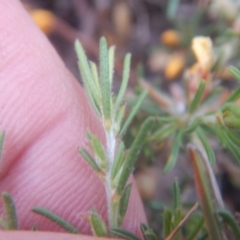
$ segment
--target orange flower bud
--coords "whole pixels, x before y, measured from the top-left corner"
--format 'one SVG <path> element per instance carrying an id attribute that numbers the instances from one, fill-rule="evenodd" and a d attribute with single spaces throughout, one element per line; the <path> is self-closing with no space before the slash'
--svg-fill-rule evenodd
<path id="1" fill-rule="evenodd" d="M 175 30 L 172 30 L 170 29 L 165 31 L 161 34 L 160 39 L 162 43 L 167 45 L 170 46 L 174 46 L 179 45 L 180 41 L 180 37 L 179 33 Z"/>
<path id="2" fill-rule="evenodd" d="M 33 20 L 36 24 L 44 33 L 48 34 L 53 30 L 55 23 L 56 19 L 53 13 L 49 11 L 41 9 L 37 9 L 30 12 L 30 14 Z"/>
<path id="3" fill-rule="evenodd" d="M 185 63 L 184 57 L 178 54 L 176 54 L 172 56 L 167 63 L 164 72 L 164 74 L 167 79 L 171 80 L 179 76 L 182 71 L 184 67 Z"/>

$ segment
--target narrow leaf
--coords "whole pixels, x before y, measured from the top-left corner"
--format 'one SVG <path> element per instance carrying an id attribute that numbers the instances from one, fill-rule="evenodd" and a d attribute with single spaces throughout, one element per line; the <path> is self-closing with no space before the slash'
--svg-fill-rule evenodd
<path id="1" fill-rule="evenodd" d="M 116 113 L 118 110 L 119 105 L 122 103 L 123 98 L 126 91 L 127 86 L 129 78 L 130 68 L 131 56 L 132 55 L 128 53 L 125 57 L 124 61 L 123 70 L 122 82 L 120 87 L 118 95 L 114 107 Z"/>
<path id="2" fill-rule="evenodd" d="M 113 228 L 109 230 L 111 231 L 110 232 L 116 236 L 127 240 L 142 240 L 139 238 L 135 235 L 133 233 L 121 228 Z"/>
<path id="3" fill-rule="evenodd" d="M 227 223 L 230 227 L 235 236 L 236 239 L 240 239 L 240 227 L 238 223 L 237 223 L 235 218 L 233 217 L 231 213 L 225 210 L 221 210 L 217 212 L 219 216 L 221 216 L 225 223 Z"/>
<path id="4" fill-rule="evenodd" d="M 171 225 L 172 219 L 172 213 L 170 209 L 166 208 L 164 209 L 163 218 L 163 222 L 164 234 L 164 238 L 166 238 L 171 232 L 171 227 L 172 223 Z"/>
<path id="5" fill-rule="evenodd" d="M 100 74 L 102 99 L 103 107 L 103 111 L 105 119 L 109 120 L 111 115 L 111 83 L 109 77 L 109 69 L 108 50 L 107 43 L 105 38 L 103 37 L 101 37 L 99 45 L 100 45 Z"/>
<path id="6" fill-rule="evenodd" d="M 159 142 L 164 140 L 173 134 L 176 130 L 176 126 L 173 124 L 167 124 L 163 126 L 160 126 L 158 130 L 156 130 L 151 136 L 150 135 L 148 139 L 151 141 L 157 141 Z"/>
<path id="7" fill-rule="evenodd" d="M 119 218 L 118 222 L 119 226 L 121 226 L 124 219 L 124 217 L 126 213 L 128 206 L 129 199 L 131 191 L 132 184 L 128 184 L 125 188 L 120 200 L 119 207 Z"/>
<path id="8" fill-rule="evenodd" d="M 99 215 L 97 212 L 98 211 L 94 208 L 92 208 L 92 212 L 89 218 L 92 229 L 94 235 L 98 237 L 106 237 L 107 235 L 107 230 L 106 225 L 103 220 Z"/>
<path id="9" fill-rule="evenodd" d="M 83 82 L 87 91 L 88 95 L 91 95 L 91 99 L 92 97 L 97 104 L 100 100 L 99 92 L 98 92 L 96 87 L 95 86 L 94 81 L 89 64 L 87 58 L 87 57 L 81 44 L 78 40 L 75 43 L 75 47 L 79 61 L 78 63 L 79 67 L 82 77 Z"/>
<path id="10" fill-rule="evenodd" d="M 3 144 L 5 135 L 5 132 L 3 131 L 1 132 L 0 133 L 0 159 L 2 155 Z"/>
<path id="11" fill-rule="evenodd" d="M 82 156 L 89 164 L 98 174 L 101 170 L 98 165 L 97 165 L 95 161 L 85 149 L 79 149 L 79 152 Z"/>
<path id="12" fill-rule="evenodd" d="M 200 118 L 195 118 L 186 129 L 185 132 L 186 133 L 188 134 L 196 130 L 196 129 L 199 125 L 201 122 Z"/>
<path id="13" fill-rule="evenodd" d="M 176 134 L 173 141 L 171 151 L 166 164 L 164 168 L 164 172 L 166 173 L 170 171 L 175 165 L 177 161 L 180 148 L 182 143 L 183 131 L 181 128 Z"/>
<path id="14" fill-rule="evenodd" d="M 105 169 L 107 168 L 108 163 L 106 158 L 104 149 L 97 136 L 96 136 L 88 131 L 87 135 L 90 142 L 91 147 L 95 155 L 98 159 L 97 164 L 98 165 L 102 168 Z"/>
<path id="15" fill-rule="evenodd" d="M 213 204 L 212 198 L 209 187 L 209 181 L 206 177 L 206 175 L 202 161 L 201 156 L 196 150 L 194 146 L 189 146 L 189 153 L 192 166 L 194 174 L 194 178 L 198 196 L 204 216 L 206 228 L 207 228 L 209 237 L 210 240 L 222 240 L 223 238 L 222 234 L 220 230 L 219 224 L 215 215 L 215 212 Z"/>
<path id="16" fill-rule="evenodd" d="M 159 239 L 155 232 L 150 228 L 149 228 L 144 232 L 144 236 L 148 237 L 148 239 L 155 240 L 159 240 Z"/>
<path id="17" fill-rule="evenodd" d="M 124 164 L 122 174 L 119 181 L 117 191 L 120 195 L 121 194 L 123 190 L 132 171 L 132 169 L 136 161 L 138 155 L 140 151 L 141 150 L 147 135 L 150 130 L 152 125 L 154 121 L 154 119 L 153 117 L 149 117 L 147 120 L 146 119 L 140 128 L 140 129 L 137 135 L 132 144 Z"/>
<path id="18" fill-rule="evenodd" d="M 147 91 L 143 91 L 138 98 L 135 105 L 131 110 L 121 129 L 118 135 L 121 138 L 125 133 L 129 125 L 139 109 L 142 102 L 146 96 L 147 95 Z"/>
<path id="19" fill-rule="evenodd" d="M 173 206 L 174 204 L 173 208 L 176 209 L 181 209 L 181 197 L 180 190 L 177 179 L 175 179 L 173 185 Z"/>
<path id="20" fill-rule="evenodd" d="M 185 216 L 171 232 L 165 239 L 166 240 L 172 240 L 174 236 L 177 237 L 179 237 L 175 235 L 179 232 L 179 231 L 183 225 L 188 219 L 193 212 L 198 208 L 198 203 L 195 203 L 194 205 Z"/>
<path id="21" fill-rule="evenodd" d="M 115 123 L 115 129 L 114 129 L 116 134 L 118 134 L 118 133 L 120 130 L 121 126 L 125 113 L 125 109 L 126 109 L 125 105 L 124 105 L 120 107 L 116 114 Z"/>
<path id="22" fill-rule="evenodd" d="M 203 227 L 204 225 L 204 218 L 202 217 L 201 216 L 198 222 L 197 222 L 191 230 L 190 234 L 188 235 L 186 240 L 195 240 L 197 235 Z"/>
<path id="23" fill-rule="evenodd" d="M 68 232 L 78 234 L 81 232 L 68 222 L 66 221 L 62 218 L 55 214 L 44 208 L 38 207 L 34 207 L 32 210 L 33 212 L 42 216 L 50 220 L 55 223 L 59 226 L 64 229 Z"/>
<path id="24" fill-rule="evenodd" d="M 194 98 L 190 104 L 189 109 L 189 113 L 191 114 L 196 110 L 199 105 L 201 101 L 202 96 L 205 88 L 205 83 L 204 81 L 200 81 L 202 82 L 200 83 L 197 91 L 194 97 Z"/>
<path id="25" fill-rule="evenodd" d="M 88 88 L 85 87 L 85 89 L 87 93 L 88 98 L 91 104 L 91 105 L 93 108 L 96 114 L 100 117 L 101 115 L 100 106 L 97 104 Z"/>
<path id="26" fill-rule="evenodd" d="M 234 102 L 239 99 L 240 95 L 240 87 L 237 87 L 236 90 L 233 91 L 231 95 L 227 98 L 226 102 Z"/>
<path id="27" fill-rule="evenodd" d="M 169 20 L 173 20 L 176 16 L 177 9 L 179 5 L 180 1 L 178 0 L 170 0 L 168 1 L 167 10 L 167 17 Z"/>
<path id="28" fill-rule="evenodd" d="M 109 76 L 110 82 L 111 84 L 113 80 L 114 68 L 114 60 L 115 50 L 115 46 L 111 46 L 109 49 Z"/>
<path id="29" fill-rule="evenodd" d="M 4 206 L 4 208 L 6 215 L 6 224 L 7 230 L 14 230 L 18 229 L 17 213 L 16 212 L 15 204 L 10 194 L 6 192 L 2 192 L 2 198 Z"/>
<path id="30" fill-rule="evenodd" d="M 239 69 L 236 68 L 232 66 L 229 68 L 230 73 L 238 80 L 240 81 L 240 73 Z"/>
<path id="31" fill-rule="evenodd" d="M 116 175 L 118 170 L 120 169 L 122 162 L 124 151 L 125 149 L 124 144 L 125 143 L 121 142 L 118 148 L 116 156 L 112 166 L 111 173 L 111 177 L 112 181 L 114 179 Z"/>
<path id="32" fill-rule="evenodd" d="M 215 164 L 216 161 L 214 152 L 208 141 L 208 140 L 204 133 L 200 127 L 198 127 L 196 131 L 197 135 L 201 142 L 202 143 L 207 155 L 209 161 L 212 165 Z"/>
<path id="33" fill-rule="evenodd" d="M 96 64 L 94 62 L 90 61 L 90 66 L 92 74 L 92 75 L 94 82 L 96 89 L 97 87 L 97 92 L 101 93 L 100 92 L 100 88 L 99 83 L 98 72 Z"/>

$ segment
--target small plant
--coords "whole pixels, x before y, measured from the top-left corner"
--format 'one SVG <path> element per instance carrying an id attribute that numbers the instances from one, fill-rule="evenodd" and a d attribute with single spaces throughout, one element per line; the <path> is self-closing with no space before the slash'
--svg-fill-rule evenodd
<path id="1" fill-rule="evenodd" d="M 85 89 L 91 104 L 96 113 L 100 119 L 105 133 L 105 137 L 106 141 L 104 145 L 100 142 L 97 136 L 88 131 L 87 136 L 89 142 L 90 150 L 80 148 L 79 152 L 82 156 L 89 164 L 102 181 L 105 187 L 107 199 L 108 222 L 109 228 L 105 222 L 94 207 L 92 208 L 88 218 L 94 235 L 99 236 L 111 236 L 109 229 L 120 227 L 123 222 L 125 214 L 127 210 L 129 197 L 131 192 L 131 183 L 127 183 L 133 168 L 140 150 L 149 131 L 154 120 L 153 118 L 147 119 L 142 125 L 130 148 L 126 151 L 122 138 L 144 99 L 147 95 L 147 91 L 143 91 L 139 96 L 135 105 L 125 118 L 125 113 L 126 107 L 123 101 L 128 82 L 130 67 L 130 61 L 131 55 L 127 54 L 124 60 L 123 77 L 119 92 L 116 97 L 112 91 L 112 87 L 114 63 L 114 47 L 107 48 L 106 38 L 100 38 L 100 59 L 99 70 L 94 62 L 88 61 L 83 48 L 79 41 L 76 41 L 75 47 L 79 59 L 78 63 Z M 53 221 L 68 231 L 75 233 L 79 232 L 76 228 L 71 225 L 58 216 L 43 208 L 35 207 L 33 211 Z"/>

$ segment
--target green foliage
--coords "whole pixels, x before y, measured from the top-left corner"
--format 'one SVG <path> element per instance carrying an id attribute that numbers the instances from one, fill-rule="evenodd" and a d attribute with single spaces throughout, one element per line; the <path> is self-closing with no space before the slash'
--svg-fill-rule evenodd
<path id="1" fill-rule="evenodd" d="M 2 199 L 6 216 L 5 219 L 2 219 L 1 222 L 2 227 L 7 230 L 17 230 L 18 228 L 18 223 L 16 210 L 14 201 L 12 197 L 9 193 L 5 192 L 2 192 Z"/>
<path id="2" fill-rule="evenodd" d="M 240 227 L 239 225 L 234 218 L 231 213 L 225 210 L 221 210 L 216 213 L 223 219 L 224 223 L 225 223 L 230 227 L 233 234 L 235 238 L 236 239 L 240 239 Z"/>
<path id="3" fill-rule="evenodd" d="M 189 109 L 189 113 L 191 114 L 197 109 L 200 104 L 201 98 L 202 98 L 205 87 L 205 83 L 203 80 L 199 85 L 198 89 L 194 97 L 194 98 L 190 104 Z"/>
<path id="4" fill-rule="evenodd" d="M 68 222 L 59 216 L 44 208 L 40 207 L 34 207 L 32 210 L 33 212 L 42 216 L 50 220 L 55 223 L 62 228 L 68 232 L 78 234 L 81 232 Z"/>
<path id="5" fill-rule="evenodd" d="M 92 208 L 91 215 L 89 217 L 90 224 L 92 228 L 93 234 L 98 237 L 106 237 L 107 235 L 107 228 L 103 220 L 99 215 L 97 212 L 98 211 L 94 208 Z"/>
<path id="6" fill-rule="evenodd" d="M 148 119 L 142 126 L 137 137 L 128 151 L 126 150 L 121 139 L 127 130 L 130 124 L 140 107 L 140 106 L 147 94 L 147 91 L 143 91 L 139 96 L 137 101 L 133 108 L 129 110 L 128 117 L 124 120 L 126 107 L 123 101 L 128 82 L 130 71 L 130 65 L 131 55 L 127 54 L 124 60 L 122 83 L 119 92 L 115 97 L 112 91 L 114 60 L 114 54 L 115 48 L 111 46 L 108 50 L 106 39 L 102 37 L 99 44 L 100 52 L 100 60 L 99 67 L 100 77 L 98 77 L 98 70 L 96 64 L 92 62 L 88 63 L 87 58 L 81 45 L 77 40 L 76 45 L 76 49 L 79 60 L 79 66 L 83 82 L 90 101 L 95 111 L 98 115 L 101 121 L 105 132 L 106 140 L 106 148 L 104 148 L 97 136 L 88 131 L 88 139 L 92 154 L 83 148 L 78 151 L 93 169 L 100 177 L 105 187 L 108 205 L 108 220 L 111 228 L 121 226 L 127 209 L 131 188 L 127 183 L 137 158 L 139 152 L 150 129 L 153 119 Z M 90 223 L 94 232 L 98 236 L 105 236 L 107 232 L 103 234 L 103 224 L 99 224 L 93 225 L 97 222 L 104 222 L 97 219 L 96 214 L 92 214 L 92 221 Z"/>

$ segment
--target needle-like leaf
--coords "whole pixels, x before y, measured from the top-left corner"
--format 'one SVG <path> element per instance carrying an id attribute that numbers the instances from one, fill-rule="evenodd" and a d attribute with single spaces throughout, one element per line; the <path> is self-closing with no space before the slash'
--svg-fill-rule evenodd
<path id="1" fill-rule="evenodd" d="M 98 237 L 106 237 L 107 235 L 107 230 L 106 225 L 102 218 L 99 215 L 96 209 L 94 208 L 92 208 L 92 212 L 89 218 L 90 223 L 92 228 L 93 234 Z"/>
<path id="2" fill-rule="evenodd" d="M 197 91 L 194 97 L 194 98 L 190 104 L 189 109 L 189 113 L 191 114 L 196 110 L 199 105 L 201 101 L 202 96 L 205 88 L 205 83 L 204 81 L 200 81 L 202 82 L 200 83 Z"/>
<path id="3" fill-rule="evenodd" d="M 149 117 L 142 125 L 130 149 L 126 159 L 124 163 L 122 174 L 119 180 L 117 188 L 117 192 L 121 195 L 122 192 L 132 171 L 132 169 L 136 161 L 138 154 L 142 148 L 143 145 L 147 135 L 150 130 L 152 125 L 154 121 L 154 119 L 153 117 Z"/>
<path id="4" fill-rule="evenodd" d="M 103 37 L 101 37 L 99 45 L 100 45 L 100 73 L 102 100 L 104 117 L 106 120 L 110 120 L 111 114 L 111 84 L 109 76 L 109 68 L 108 49 L 106 39 Z"/>
<path id="5" fill-rule="evenodd" d="M 216 213 L 220 216 L 221 216 L 224 221 L 225 222 L 229 225 L 232 231 L 235 236 L 235 239 L 240 239 L 240 227 L 236 220 L 234 218 L 231 213 L 225 210 L 221 210 Z"/>
<path id="6" fill-rule="evenodd" d="M 116 236 L 117 236 L 124 239 L 129 240 L 141 240 L 141 239 L 137 237 L 137 236 L 130 232 L 124 229 L 120 228 L 114 228 L 110 229 L 110 232 Z"/>
<path id="7" fill-rule="evenodd" d="M 122 81 L 120 89 L 116 99 L 114 107 L 116 113 L 118 110 L 118 108 L 122 101 L 125 93 L 126 91 L 127 86 L 129 77 L 130 68 L 131 54 L 128 53 L 125 57 L 124 61 L 123 72 Z"/>
<path id="8" fill-rule="evenodd" d="M 129 197 L 130 197 L 131 189 L 132 185 L 130 184 L 128 184 L 125 188 L 120 200 L 119 207 L 119 222 L 118 220 L 119 226 L 121 226 L 128 207 Z"/>
<path id="9" fill-rule="evenodd" d="M 230 73 L 238 80 L 240 81 L 240 73 L 239 69 L 236 68 L 232 66 L 229 68 Z"/>
<path id="10" fill-rule="evenodd" d="M 64 219 L 57 215 L 44 208 L 40 207 L 35 207 L 31 210 L 35 213 L 45 217 L 55 223 L 59 226 L 66 230 L 68 232 L 78 234 L 81 232 L 68 222 L 64 220 Z"/>
<path id="11" fill-rule="evenodd" d="M 170 171 L 175 165 L 177 161 L 179 151 L 182 144 L 183 132 L 183 130 L 181 129 L 179 130 L 178 130 L 174 138 L 172 145 L 171 151 L 166 164 L 164 168 L 164 172 L 166 173 Z"/>
<path id="12" fill-rule="evenodd" d="M 212 165 L 215 164 L 215 155 L 213 150 L 209 143 L 207 138 L 204 133 L 200 127 L 198 127 L 196 131 L 198 137 L 202 143 L 205 150 L 207 154 L 209 161 Z"/>
<path id="13" fill-rule="evenodd" d="M 148 92 L 147 91 L 143 91 L 138 98 L 134 107 L 133 107 L 128 115 L 128 116 L 123 125 L 118 135 L 121 138 L 125 133 L 132 120 L 136 114 L 139 109 L 142 102 L 146 96 Z"/>
<path id="14" fill-rule="evenodd" d="M 88 152 L 84 149 L 79 149 L 79 152 L 83 157 L 96 172 L 99 173 L 101 170 L 95 161 Z"/>
<path id="15" fill-rule="evenodd" d="M 2 198 L 6 215 L 6 224 L 7 230 L 14 230 L 18 229 L 17 213 L 16 212 L 15 204 L 10 194 L 6 192 L 3 192 L 2 194 Z"/>
<path id="16" fill-rule="evenodd" d="M 111 46 L 109 49 L 109 76 L 110 82 L 111 84 L 113 80 L 114 70 L 114 60 L 115 50 L 115 46 Z"/>

